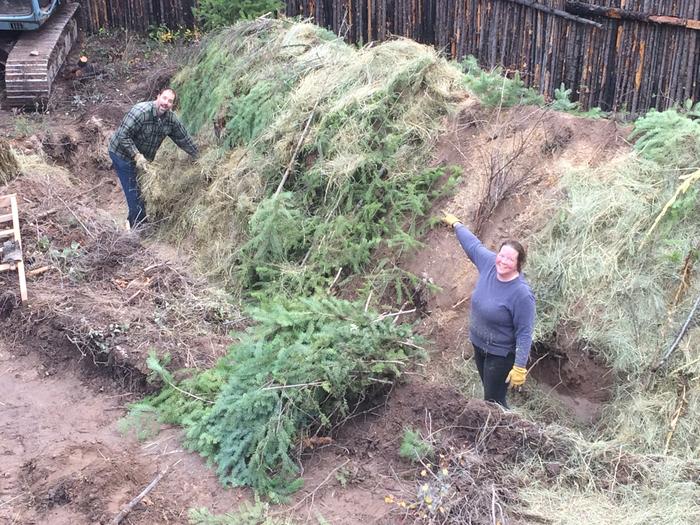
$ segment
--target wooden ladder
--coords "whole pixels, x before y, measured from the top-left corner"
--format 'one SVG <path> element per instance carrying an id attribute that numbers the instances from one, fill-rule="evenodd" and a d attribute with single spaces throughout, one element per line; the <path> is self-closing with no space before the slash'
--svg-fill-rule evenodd
<path id="1" fill-rule="evenodd" d="M 26 303 L 28 299 L 23 258 L 21 254 L 21 242 L 18 209 L 16 194 L 11 194 L 0 196 L 0 260 L 1 262 L 3 253 L 2 244 L 8 240 L 14 240 L 20 248 L 20 260 L 0 263 L 0 272 L 5 271 L 17 271 L 19 279 L 20 292 L 22 303 Z"/>

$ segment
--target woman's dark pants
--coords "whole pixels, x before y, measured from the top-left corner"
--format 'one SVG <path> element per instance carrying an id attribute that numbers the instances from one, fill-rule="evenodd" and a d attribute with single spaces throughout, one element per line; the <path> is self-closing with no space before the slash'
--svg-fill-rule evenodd
<path id="1" fill-rule="evenodd" d="M 136 166 L 134 162 L 129 160 L 125 160 L 112 152 L 109 152 L 113 165 L 121 183 L 124 192 L 128 207 L 128 218 L 129 224 L 132 229 L 141 224 L 146 220 L 145 204 L 142 199 L 140 189 L 137 178 Z"/>
<path id="2" fill-rule="evenodd" d="M 505 381 L 514 364 L 515 354 L 511 353 L 505 357 L 489 354 L 477 346 L 473 345 L 474 349 L 474 358 L 482 383 L 484 390 L 484 400 L 495 402 L 508 409 L 506 400 L 506 396 L 508 385 Z"/>

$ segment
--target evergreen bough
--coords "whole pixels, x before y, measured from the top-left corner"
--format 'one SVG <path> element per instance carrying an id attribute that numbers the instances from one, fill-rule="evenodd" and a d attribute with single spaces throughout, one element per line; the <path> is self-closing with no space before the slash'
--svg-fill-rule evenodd
<path id="1" fill-rule="evenodd" d="M 273 13 L 282 8 L 284 4 L 278 0 L 199 0 L 196 5 L 193 11 L 198 21 L 204 29 L 209 30 L 218 28 L 232 24 L 241 19 L 251 19 L 269 13 Z"/>
<path id="2" fill-rule="evenodd" d="M 181 424 L 186 428 L 186 444 L 216 464 L 221 481 L 235 486 L 249 485 L 276 502 L 301 486 L 295 452 L 304 438 L 315 433 L 328 433 L 336 423 L 352 415 L 363 402 L 385 391 L 423 352 L 411 337 L 410 326 L 396 324 L 364 309 L 362 304 L 331 298 L 312 297 L 264 304 L 250 309 L 249 315 L 256 324 L 246 331 L 215 368 L 176 384 L 173 376 L 161 364 L 151 360 L 152 369 L 167 383 L 161 393 L 143 403 L 157 409 L 164 421 Z"/>
<path id="3" fill-rule="evenodd" d="M 309 295 L 326 288 L 338 277 L 338 287 L 356 276 L 355 285 L 371 289 L 375 298 L 392 302 L 379 288 L 390 282 L 402 293 L 406 277 L 395 269 L 395 260 L 405 250 L 419 245 L 418 239 L 428 224 L 431 205 L 454 187 L 456 171 L 445 167 L 429 168 L 433 147 L 447 116 L 465 96 L 460 69 L 446 62 L 434 49 L 406 40 L 396 40 L 357 50 L 331 33 L 310 24 L 288 20 L 256 19 L 210 34 L 187 66 L 176 77 L 183 122 L 204 146 L 197 166 L 180 166 L 175 155 L 162 155 L 162 168 L 143 185 L 150 212 L 177 240 L 185 238 L 194 243 L 203 266 L 241 295 Z M 379 246 L 385 257 L 381 284 L 371 282 Z"/>
<path id="4" fill-rule="evenodd" d="M 700 168 L 700 122 L 690 117 L 697 115 L 697 106 L 686 105 L 685 112 L 675 108 L 660 112 L 653 109 L 636 121 L 630 139 L 636 139 L 635 148 L 642 156 L 668 167 L 674 167 L 691 171 Z"/>
<path id="5" fill-rule="evenodd" d="M 501 67 L 496 68 L 489 72 L 482 70 L 475 56 L 469 55 L 461 62 L 465 73 L 465 84 L 468 89 L 477 96 L 484 105 L 490 107 L 510 107 L 521 104 L 544 105 L 544 97 L 531 88 L 526 87 L 517 70 L 511 78 L 506 77 Z"/>

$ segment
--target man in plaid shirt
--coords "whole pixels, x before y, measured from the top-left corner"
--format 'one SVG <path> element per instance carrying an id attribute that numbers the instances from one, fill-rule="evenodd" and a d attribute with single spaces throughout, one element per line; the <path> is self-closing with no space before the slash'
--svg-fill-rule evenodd
<path id="1" fill-rule="evenodd" d="M 152 161 L 166 136 L 170 137 L 178 146 L 193 158 L 197 157 L 198 149 L 182 124 L 172 110 L 176 95 L 172 88 L 165 88 L 157 97 L 155 101 L 142 102 L 133 106 L 123 119 L 119 127 L 111 138 L 109 145 L 109 154 L 122 186 L 129 210 L 128 221 L 131 228 L 138 226 L 146 220 L 145 208 L 137 178 L 137 171 L 143 168 L 147 162 Z"/>

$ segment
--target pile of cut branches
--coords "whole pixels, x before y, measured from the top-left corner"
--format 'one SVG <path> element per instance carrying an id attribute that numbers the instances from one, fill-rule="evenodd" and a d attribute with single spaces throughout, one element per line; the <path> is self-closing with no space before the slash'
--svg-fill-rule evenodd
<path id="1" fill-rule="evenodd" d="M 462 73 L 431 49 L 407 40 L 395 40 L 358 50 L 313 24 L 263 18 L 234 26 L 207 38 L 197 56 L 177 77 L 183 119 L 205 147 L 201 160 L 194 166 L 185 166 L 173 155 L 161 155 L 159 175 L 144 182 L 150 213 L 163 221 L 173 238 L 193 240 L 204 267 L 247 295 L 255 291 L 291 297 L 326 288 L 338 276 L 340 283 L 360 273 L 362 281 L 378 247 L 392 255 L 377 265 L 385 271 L 374 272 L 399 287 L 404 276 L 393 266 L 396 255 L 415 246 L 433 200 L 450 189 L 445 168 L 428 168 L 431 149 L 445 118 L 467 94 L 461 86 Z"/>
<path id="2" fill-rule="evenodd" d="M 276 501 L 300 487 L 296 454 L 306 436 L 331 433 L 334 426 L 352 416 L 366 401 L 387 390 L 413 362 L 425 356 L 422 350 L 411 337 L 410 328 L 364 310 L 362 305 L 337 299 L 312 297 L 304 299 L 269 302 L 248 312 L 255 325 L 239 335 L 240 339 L 216 367 L 178 383 L 161 362 L 152 357 L 150 366 L 166 385 L 159 394 L 136 406 L 133 414 L 138 416 L 154 407 L 162 421 L 184 425 L 189 446 L 214 462 L 222 482 L 234 485 L 249 485 Z"/>

